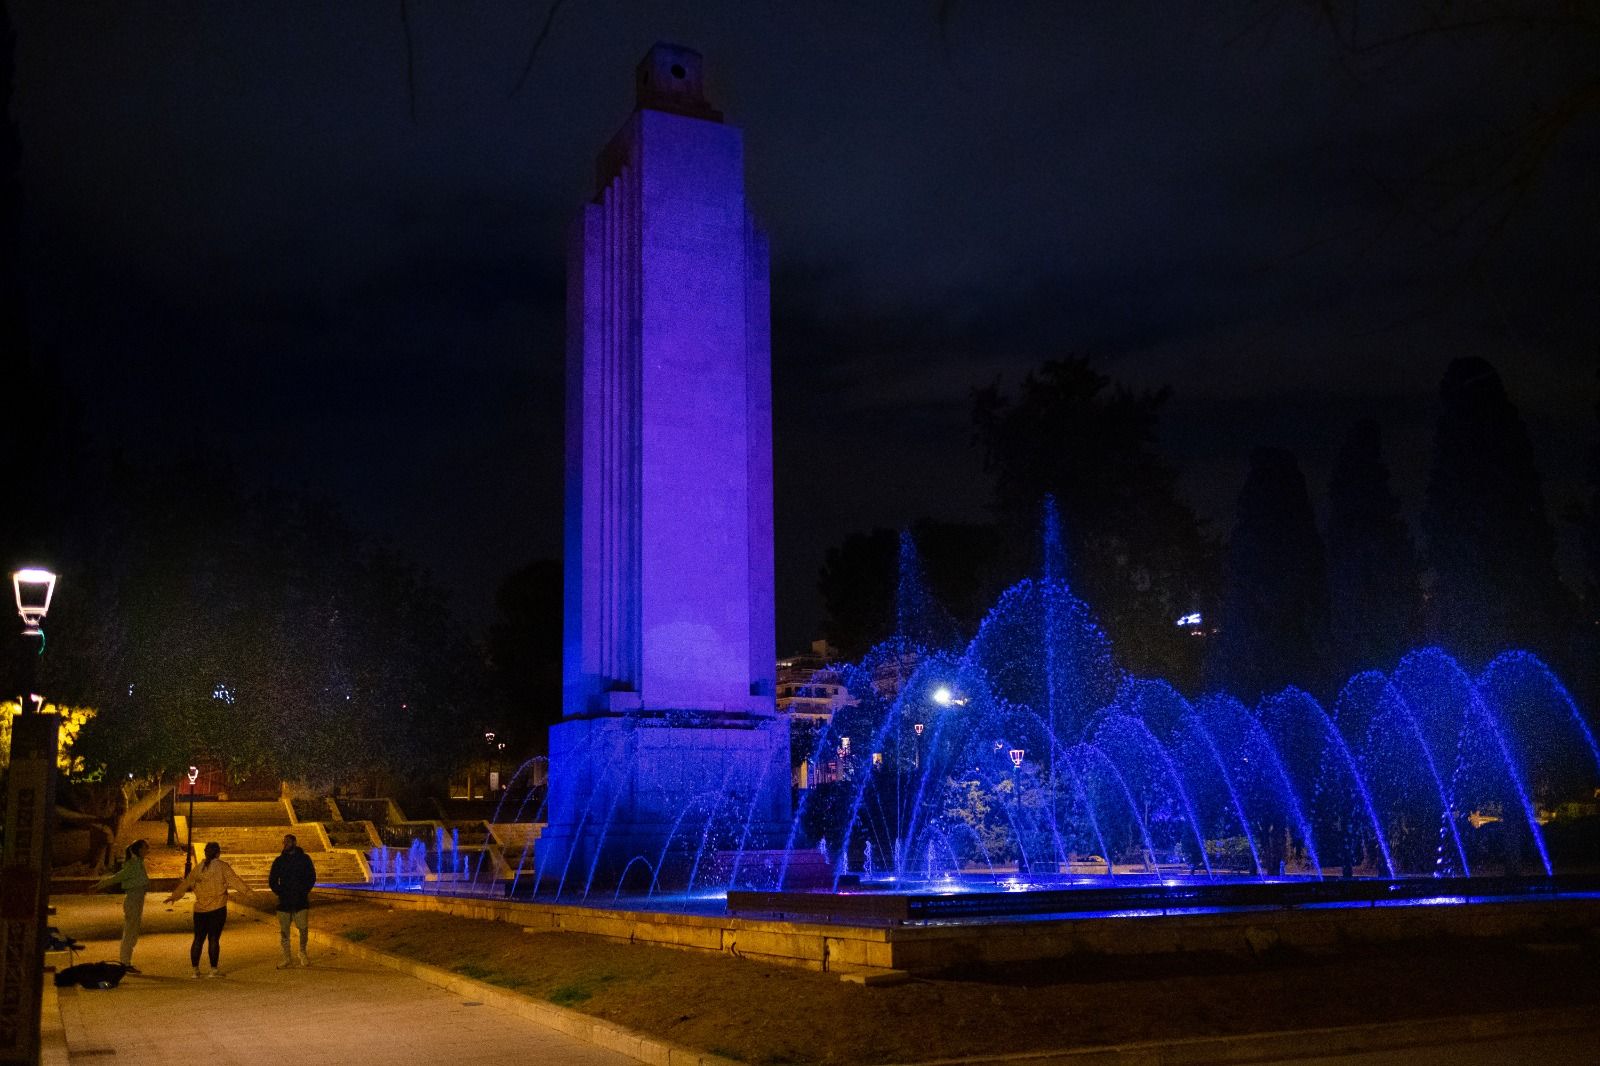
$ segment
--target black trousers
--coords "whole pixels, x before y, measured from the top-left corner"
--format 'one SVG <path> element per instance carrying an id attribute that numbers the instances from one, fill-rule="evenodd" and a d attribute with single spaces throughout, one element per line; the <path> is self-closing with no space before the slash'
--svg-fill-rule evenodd
<path id="1" fill-rule="evenodd" d="M 202 943 L 206 945 L 210 966 L 215 970 L 218 964 L 220 951 L 220 937 L 227 918 L 227 910 L 225 906 L 209 911 L 195 911 L 193 917 L 193 939 L 190 951 L 190 960 L 193 967 L 198 968 L 201 954 Z"/>

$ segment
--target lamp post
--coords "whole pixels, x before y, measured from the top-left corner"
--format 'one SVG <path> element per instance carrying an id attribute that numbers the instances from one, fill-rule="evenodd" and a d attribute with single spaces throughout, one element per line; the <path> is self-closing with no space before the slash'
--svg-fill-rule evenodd
<path id="1" fill-rule="evenodd" d="M 192 765 L 188 768 L 186 776 L 189 786 L 189 809 L 186 825 L 185 862 L 184 877 L 188 876 L 192 868 L 192 848 L 195 789 L 199 773 L 199 767 Z"/>
<path id="2" fill-rule="evenodd" d="M 1025 750 L 1020 748 L 1011 748 L 1008 753 L 1009 757 L 1014 769 L 1014 788 L 1017 819 L 1018 849 L 1018 873 L 1028 873 L 1028 866 L 1022 843 L 1021 822 L 1022 815 L 1020 773 L 1020 768 L 1025 756 Z"/>
<path id="3" fill-rule="evenodd" d="M 924 730 L 924 723 L 918 722 L 913 725 L 915 737 L 914 742 L 914 766 L 920 770 L 920 739 Z"/>
<path id="4" fill-rule="evenodd" d="M 0 858 L 0 1063 L 38 1063 L 40 1052 L 40 1026 L 50 861 L 49 818 L 55 807 L 55 778 L 58 749 L 58 716 L 42 713 L 45 700 L 35 697 L 37 666 L 45 646 L 44 624 L 58 577 L 51 571 L 29 566 L 11 573 L 16 607 L 24 625 L 22 635 L 28 643 L 19 689 L 19 713 L 12 727 L 10 768 L 6 785 L 5 835 Z"/>

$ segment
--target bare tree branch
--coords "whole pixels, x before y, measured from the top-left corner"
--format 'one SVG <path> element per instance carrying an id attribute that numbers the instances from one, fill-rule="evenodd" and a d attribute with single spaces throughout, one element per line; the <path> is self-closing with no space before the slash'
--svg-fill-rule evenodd
<path id="1" fill-rule="evenodd" d="M 507 96 L 508 100 L 513 99 L 521 90 L 532 69 L 537 56 L 552 28 L 556 16 L 566 0 L 552 0 L 541 26 L 533 42 L 523 68 Z"/>

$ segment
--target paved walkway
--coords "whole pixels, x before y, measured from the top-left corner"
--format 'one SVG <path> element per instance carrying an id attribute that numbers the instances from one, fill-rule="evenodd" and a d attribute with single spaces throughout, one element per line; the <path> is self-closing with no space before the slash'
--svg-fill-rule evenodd
<path id="1" fill-rule="evenodd" d="M 70 1061 L 117 1066 L 171 1066 L 175 1063 L 204 1062 L 207 1066 L 333 1064 L 400 1066 L 458 1062 L 481 1066 L 523 1066 L 530 1062 L 560 1066 L 636 1066 L 635 1059 L 588 1044 L 508 1012 L 474 1002 L 395 970 L 311 946 L 311 968 L 280 970 L 277 923 L 254 920 L 248 908 L 232 907 L 221 941 L 223 978 L 193 980 L 188 962 L 192 898 L 168 908 L 154 892 L 147 902 L 143 936 L 132 960 L 143 974 L 129 975 L 113 990 L 60 989 L 59 1004 Z M 53 896 L 54 924 L 87 945 L 76 961 L 116 960 L 121 926 L 121 896 Z"/>

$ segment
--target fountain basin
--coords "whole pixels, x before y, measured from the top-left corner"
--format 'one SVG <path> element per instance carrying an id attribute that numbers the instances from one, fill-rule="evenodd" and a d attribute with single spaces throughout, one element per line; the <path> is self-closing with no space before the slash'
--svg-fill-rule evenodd
<path id="1" fill-rule="evenodd" d="M 898 885 L 864 886 L 857 890 L 839 893 L 730 891 L 726 902 L 729 914 L 787 916 L 900 923 L 1034 915 L 1116 915 L 1137 910 L 1165 914 L 1187 911 L 1332 906 L 1367 906 L 1434 901 L 1467 902 L 1592 896 L 1600 900 L 1600 877 L 1563 876 L 1547 878 L 1430 878 L 1317 880 L 1308 878 L 1224 881 L 1194 878 L 1122 879 L 1114 886 L 1105 879 L 1023 876 L 1005 881 L 931 886 L 924 891 L 902 891 Z"/>

